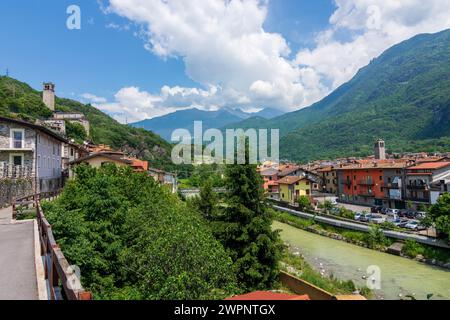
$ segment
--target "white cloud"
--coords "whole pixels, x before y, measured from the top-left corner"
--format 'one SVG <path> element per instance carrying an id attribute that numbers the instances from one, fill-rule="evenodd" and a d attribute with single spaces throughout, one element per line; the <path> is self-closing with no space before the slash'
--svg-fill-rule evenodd
<path id="1" fill-rule="evenodd" d="M 105 103 L 107 100 L 105 98 L 96 96 L 96 95 L 88 93 L 85 93 L 81 95 L 82 100 L 87 102 L 90 103 Z"/>
<path id="2" fill-rule="evenodd" d="M 162 58 L 181 57 L 184 61 L 187 75 L 205 88 L 217 88 L 216 93 L 209 95 L 209 104 L 205 106 L 224 105 L 240 107 L 276 107 L 286 110 L 291 110 L 312 102 L 305 99 L 305 86 L 302 82 L 300 69 L 289 60 L 290 49 L 282 35 L 265 31 L 263 27 L 267 14 L 267 1 L 250 0 L 246 1 L 236 0 L 225 1 L 221 0 L 213 0 L 209 1 L 199 0 L 188 1 L 182 0 L 163 1 L 157 0 L 110 0 L 108 11 L 118 14 L 144 26 L 146 43 L 146 48 Z M 270 86 L 270 92 L 260 90 L 263 83 Z M 194 92 L 191 96 L 201 100 L 202 96 Z"/>
<path id="3" fill-rule="evenodd" d="M 151 94 L 134 87 L 124 88 L 117 93 L 112 103 L 98 103 L 103 110 L 110 110 L 120 119 L 138 120 L 168 113 L 181 108 L 198 107 L 204 109 L 215 109 L 225 106 L 240 107 L 245 109 L 273 107 L 288 111 L 306 106 L 322 98 L 332 90 L 353 77 L 359 69 L 392 45 L 423 32 L 436 32 L 450 27 L 450 6 L 447 0 L 334 0 L 337 8 L 330 18 L 330 26 L 316 36 L 316 48 L 300 50 L 293 61 L 289 58 L 290 48 L 282 35 L 265 31 L 263 26 L 268 13 L 267 0 L 190 0 L 110 0 L 107 6 L 101 7 L 106 14 L 117 14 L 141 26 L 139 37 L 144 39 L 145 48 L 163 59 L 182 58 L 185 64 L 186 74 L 203 88 L 163 87 L 159 93 Z"/>
<path id="4" fill-rule="evenodd" d="M 450 27 L 450 4 L 448 0 L 394 0 L 390 1 L 380 0 L 334 0 L 338 8 L 330 18 L 331 27 L 317 36 L 317 47 L 312 50 L 303 50 L 298 53 L 296 60 L 299 65 L 309 68 L 322 79 L 322 83 L 331 82 L 329 89 L 334 89 L 352 78 L 358 70 L 391 46 L 421 33 L 434 33 Z M 343 33 L 351 37 L 346 41 L 339 40 L 339 36 Z"/>

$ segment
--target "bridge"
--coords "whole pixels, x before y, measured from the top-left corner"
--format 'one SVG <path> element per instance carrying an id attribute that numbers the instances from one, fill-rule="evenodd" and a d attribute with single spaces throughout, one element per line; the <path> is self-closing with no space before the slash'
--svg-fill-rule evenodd
<path id="1" fill-rule="evenodd" d="M 40 204 L 40 198 L 48 198 L 52 199 L 56 197 L 57 193 L 48 193 L 35 195 L 15 200 L 11 206 L 0 210 L 0 300 L 92 300 L 92 294 L 81 287 L 80 276 L 76 269 L 69 264 L 54 238 L 51 226 L 46 219 Z M 22 207 L 29 207 L 36 211 L 36 219 L 16 221 Z"/>

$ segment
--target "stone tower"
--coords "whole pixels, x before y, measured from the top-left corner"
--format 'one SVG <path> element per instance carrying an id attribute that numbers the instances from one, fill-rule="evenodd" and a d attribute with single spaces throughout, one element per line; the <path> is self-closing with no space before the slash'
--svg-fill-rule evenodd
<path id="1" fill-rule="evenodd" d="M 44 83 L 43 94 L 43 101 L 44 103 L 50 110 L 55 111 L 55 84 L 51 83 Z"/>
<path id="2" fill-rule="evenodd" d="M 386 158 L 386 150 L 385 141 L 381 139 L 378 139 L 375 143 L 374 149 L 375 153 L 375 159 L 378 160 L 385 160 Z"/>

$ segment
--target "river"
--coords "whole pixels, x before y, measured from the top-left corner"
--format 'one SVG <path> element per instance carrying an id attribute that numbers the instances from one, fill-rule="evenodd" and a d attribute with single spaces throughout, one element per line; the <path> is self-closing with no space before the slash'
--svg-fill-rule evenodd
<path id="1" fill-rule="evenodd" d="M 317 270 L 322 270 L 325 274 L 332 275 L 343 280 L 352 280 L 359 286 L 364 286 L 366 282 L 363 277 L 368 277 L 366 271 L 369 266 L 376 266 L 380 268 L 381 274 L 381 290 L 373 290 L 378 299 L 385 299 L 394 300 L 407 295 L 414 295 L 417 300 L 426 300 L 428 294 L 433 294 L 432 300 L 450 300 L 450 271 L 428 265 L 404 258 L 364 248 L 318 235 L 278 222 L 274 222 L 274 228 L 281 230 L 282 239 L 305 257 L 306 261 Z"/>

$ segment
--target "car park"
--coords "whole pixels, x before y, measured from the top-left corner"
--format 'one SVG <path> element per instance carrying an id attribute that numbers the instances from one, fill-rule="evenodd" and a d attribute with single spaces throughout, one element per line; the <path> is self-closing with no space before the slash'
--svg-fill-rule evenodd
<path id="1" fill-rule="evenodd" d="M 382 209 L 381 207 L 380 213 L 383 214 L 387 214 L 388 209 L 383 207 Z"/>

